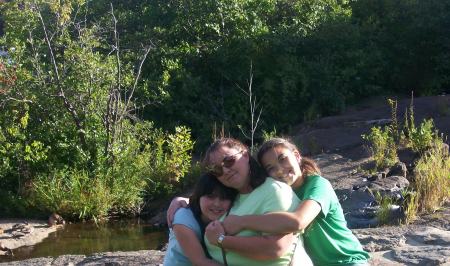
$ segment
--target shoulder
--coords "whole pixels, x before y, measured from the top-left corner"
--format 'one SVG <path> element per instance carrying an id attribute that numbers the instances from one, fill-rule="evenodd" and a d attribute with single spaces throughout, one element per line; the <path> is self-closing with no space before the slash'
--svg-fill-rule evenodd
<path id="1" fill-rule="evenodd" d="M 323 177 L 319 175 L 312 175 L 307 177 L 306 185 L 308 186 L 315 187 L 332 188 L 332 186 L 330 182 L 326 179 Z"/>
<path id="2" fill-rule="evenodd" d="M 283 182 L 277 181 L 272 178 L 268 177 L 265 182 L 261 187 L 261 189 L 259 192 L 259 200 L 264 206 L 264 210 L 262 213 L 273 211 L 290 210 L 294 210 L 297 205 L 298 205 L 299 201 L 298 197 L 295 194 L 290 186 Z"/>
<path id="3" fill-rule="evenodd" d="M 290 186 L 283 182 L 277 181 L 270 177 L 267 177 L 266 180 L 260 187 L 264 189 L 264 190 L 268 190 L 285 191 L 292 191 L 291 187 Z"/>
<path id="4" fill-rule="evenodd" d="M 179 208 L 176 212 L 174 216 L 174 224 L 185 224 L 183 223 L 188 222 L 190 223 L 194 220 L 196 224 L 196 220 L 193 213 L 190 208 Z"/>

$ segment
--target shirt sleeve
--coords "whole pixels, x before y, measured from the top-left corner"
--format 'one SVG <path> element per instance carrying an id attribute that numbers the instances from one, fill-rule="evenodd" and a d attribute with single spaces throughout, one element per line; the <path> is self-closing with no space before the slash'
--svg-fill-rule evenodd
<path id="1" fill-rule="evenodd" d="M 174 217 L 173 225 L 183 225 L 189 228 L 195 232 L 199 230 L 199 226 L 191 210 L 187 208 L 179 208 L 176 212 L 174 216 Z"/>
<path id="2" fill-rule="evenodd" d="M 305 184 L 307 186 L 305 190 L 305 195 L 302 200 L 309 200 L 307 199 L 313 200 L 319 203 L 321 207 L 321 211 L 325 217 L 327 216 L 332 206 L 332 195 L 335 194 L 330 182 L 324 178 L 320 176 L 311 176 L 307 177 L 312 179 Z"/>
<path id="3" fill-rule="evenodd" d="M 278 211 L 292 211 L 299 205 L 299 200 L 295 194 L 292 190 L 290 186 L 282 182 L 276 181 L 268 178 L 268 183 L 265 189 L 264 193 L 265 197 L 263 207 L 263 213 Z"/>

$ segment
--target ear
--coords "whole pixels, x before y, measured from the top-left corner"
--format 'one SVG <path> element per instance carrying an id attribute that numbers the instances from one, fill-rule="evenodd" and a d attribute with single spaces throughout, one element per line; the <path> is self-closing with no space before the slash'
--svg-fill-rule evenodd
<path id="1" fill-rule="evenodd" d="M 293 152 L 295 157 L 296 158 L 298 163 L 300 163 L 302 158 L 299 152 L 299 151 L 296 150 Z"/>

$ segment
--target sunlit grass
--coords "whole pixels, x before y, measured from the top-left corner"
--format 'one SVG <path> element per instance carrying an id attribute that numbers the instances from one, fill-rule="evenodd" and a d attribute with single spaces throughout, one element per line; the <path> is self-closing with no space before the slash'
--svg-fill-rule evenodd
<path id="1" fill-rule="evenodd" d="M 419 200 L 418 209 L 419 211 L 432 212 L 439 208 L 450 196 L 450 158 L 448 150 L 442 143 L 437 143 L 425 154 L 420 158 L 415 168 L 415 175 L 414 186 L 417 192 L 417 196 Z"/>

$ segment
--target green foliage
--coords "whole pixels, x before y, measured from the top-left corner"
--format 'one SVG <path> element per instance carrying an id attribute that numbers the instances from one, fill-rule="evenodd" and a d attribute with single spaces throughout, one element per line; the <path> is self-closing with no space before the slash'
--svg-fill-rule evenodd
<path id="1" fill-rule="evenodd" d="M 90 12 L 86 1 L 36 1 L 32 3 L 2 3 L 2 14 L 5 20 L 6 32 L 0 42 L 8 51 L 8 58 L 0 58 L 0 69 L 2 84 L 0 95 L 0 156 L 0 193 L 7 191 L 9 196 L 1 199 L 0 206 L 12 200 L 19 200 L 19 204 L 25 208 L 31 207 L 45 212 L 54 211 L 81 219 L 104 218 L 111 214 L 134 214 L 139 212 L 144 199 L 173 192 L 182 183 L 180 179 L 190 168 L 191 149 L 193 145 L 188 127 L 177 127 L 174 134 L 155 128 L 152 123 L 142 121 L 137 118 L 139 105 L 159 98 L 163 90 L 156 90 L 143 101 L 137 101 L 135 96 L 146 81 L 141 82 L 141 67 L 150 49 L 144 42 L 142 51 L 138 52 L 128 49 L 121 50 L 117 32 L 117 21 L 112 10 L 108 13 L 108 23 L 102 24 L 84 20 Z"/>
<path id="2" fill-rule="evenodd" d="M 434 124 L 432 119 L 425 119 L 418 127 L 412 126 L 412 122 L 406 130 L 406 135 L 409 137 L 406 137 L 407 141 L 407 145 L 412 148 L 412 150 L 416 152 L 423 153 L 430 148 L 437 135 L 436 129 L 434 128 Z"/>
<path id="3" fill-rule="evenodd" d="M 401 134 L 397 130 L 399 127 L 396 116 L 396 102 L 390 100 L 389 103 L 391 107 L 392 115 L 392 124 L 382 129 L 379 127 L 373 127 L 370 134 L 362 136 L 370 142 L 377 169 L 381 169 L 393 165 L 397 159 L 397 145 L 405 145 L 420 155 L 419 160 L 415 163 L 414 176 L 409 189 L 403 193 L 404 198 L 403 207 L 405 211 L 405 222 L 410 223 L 421 213 L 433 212 L 437 209 L 450 198 L 450 158 L 448 146 L 444 141 L 443 136 L 439 136 L 434 127 L 432 119 L 425 119 L 417 128 L 415 124 L 414 109 L 411 101 L 409 111 L 405 113 L 405 122 L 403 126 L 404 130 Z M 381 208 L 377 214 L 381 222 L 388 220 L 389 208 L 392 199 L 382 197 L 378 194 L 376 196 Z"/>
<path id="4" fill-rule="evenodd" d="M 372 152 L 372 155 L 375 161 L 377 169 L 383 169 L 390 166 L 394 165 L 398 161 L 397 152 L 397 147 L 393 137 L 392 131 L 391 127 L 385 127 L 383 130 L 379 127 L 373 127 L 368 135 L 363 135 L 362 138 L 370 142 L 370 148 Z"/>
<path id="5" fill-rule="evenodd" d="M 277 131 L 275 127 L 270 131 L 268 131 L 262 130 L 262 134 L 263 142 L 267 141 L 273 138 L 277 137 Z"/>
<path id="6" fill-rule="evenodd" d="M 407 224 L 409 224 L 412 222 L 417 218 L 418 212 L 418 204 L 419 200 L 417 196 L 418 194 L 414 190 L 410 189 L 408 190 L 403 192 L 404 201 L 403 203 L 403 207 L 405 211 L 405 221 L 403 221 Z"/>
<path id="7" fill-rule="evenodd" d="M 154 136 L 153 145 L 146 146 L 146 149 L 150 150 L 153 152 L 145 154 L 149 157 L 143 157 L 144 161 L 149 162 L 145 170 L 148 182 L 146 190 L 149 192 L 149 199 L 167 196 L 177 191 L 183 183 L 182 178 L 191 169 L 190 161 L 192 148 L 194 144 L 190 138 L 190 130 L 184 127 L 177 127 L 175 134 L 170 134 L 166 136 L 155 134 Z"/>
<path id="8" fill-rule="evenodd" d="M 35 207 L 47 212 L 55 211 L 77 219 L 102 219 L 111 214 L 138 214 L 141 209 L 144 198 L 153 199 L 173 193 L 184 184 L 179 179 L 190 170 L 190 154 L 193 144 L 190 138 L 190 131 L 184 127 L 177 128 L 173 135 L 154 128 L 151 124 L 145 123 L 135 128 L 134 134 L 115 156 L 115 162 L 112 167 L 100 168 L 95 172 L 95 178 L 91 178 L 90 173 L 84 170 L 70 169 L 57 170 L 46 176 L 39 176 L 33 181 L 34 191 L 31 201 Z"/>
<path id="9" fill-rule="evenodd" d="M 395 201 L 394 199 L 388 196 L 383 196 L 377 191 L 376 195 L 375 193 L 375 198 L 379 206 L 379 209 L 378 209 L 376 214 L 378 221 L 380 225 L 388 224 L 393 221 L 391 221 L 391 208 Z"/>
<path id="10" fill-rule="evenodd" d="M 246 97 L 241 94 L 237 85 L 245 87 L 250 61 L 254 67 L 253 87 L 264 109 L 259 128 L 269 130 L 275 125 L 280 134 L 286 133 L 293 124 L 340 112 L 348 104 L 373 95 L 397 93 L 408 93 L 412 88 L 420 96 L 444 91 L 449 85 L 450 53 L 444 44 L 449 42 L 450 31 L 448 26 L 450 7 L 446 1 L 388 1 L 346 1 L 326 0 L 276 1 L 268 0 L 252 1 L 230 0 L 208 1 L 144 1 L 129 0 L 125 1 L 113 1 L 117 15 L 123 23 L 118 30 L 125 44 L 131 47 L 139 47 L 141 40 L 151 39 L 156 44 L 143 68 L 144 88 L 137 93 L 140 99 L 150 99 L 164 104 L 145 107 L 144 117 L 167 129 L 180 124 L 189 125 L 199 150 L 209 143 L 210 129 L 204 123 L 221 123 L 232 136 L 241 136 L 237 125 L 242 125 L 249 121 Z M 97 21 L 109 22 L 109 1 L 100 0 L 90 4 L 92 8 L 88 16 L 95 17 Z M 160 92 L 163 97 L 155 98 L 155 91 Z"/>

